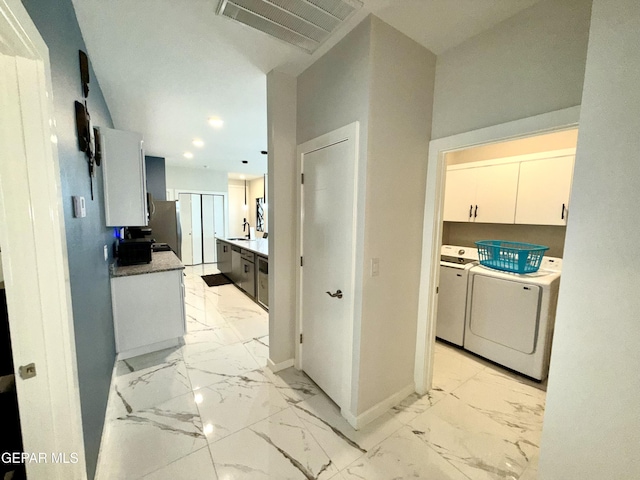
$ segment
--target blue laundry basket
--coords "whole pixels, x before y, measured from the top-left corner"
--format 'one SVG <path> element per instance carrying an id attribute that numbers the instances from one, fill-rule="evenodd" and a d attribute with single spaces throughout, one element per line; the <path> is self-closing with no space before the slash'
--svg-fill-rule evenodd
<path id="1" fill-rule="evenodd" d="M 497 240 L 485 240 L 475 242 L 478 249 L 479 262 L 483 265 L 495 269 L 508 272 L 523 274 L 536 272 L 540 266 L 542 258 L 549 247 L 539 245 L 517 242 Z"/>

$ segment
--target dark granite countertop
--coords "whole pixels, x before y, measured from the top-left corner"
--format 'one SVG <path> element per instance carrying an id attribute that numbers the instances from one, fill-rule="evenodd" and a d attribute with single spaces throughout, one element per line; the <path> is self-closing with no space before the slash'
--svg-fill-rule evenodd
<path id="1" fill-rule="evenodd" d="M 119 266 L 116 264 L 112 270 L 111 274 L 111 278 L 118 277 L 146 274 L 160 272 L 184 269 L 184 266 L 176 255 L 170 251 L 163 251 L 159 252 L 152 252 L 152 260 L 150 263 L 146 264 L 123 266 Z"/>

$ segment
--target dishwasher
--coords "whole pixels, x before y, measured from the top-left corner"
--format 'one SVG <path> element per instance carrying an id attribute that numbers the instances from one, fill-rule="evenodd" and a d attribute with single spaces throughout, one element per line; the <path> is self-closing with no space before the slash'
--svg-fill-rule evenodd
<path id="1" fill-rule="evenodd" d="M 470 269 L 478 264 L 478 253 L 477 248 L 447 245 L 443 245 L 441 249 L 440 276 L 438 291 L 437 317 L 436 324 L 436 337 L 459 346 L 463 346 L 464 340 L 468 277 Z"/>
<path id="2" fill-rule="evenodd" d="M 268 279 L 268 259 L 257 255 L 258 268 L 257 279 L 258 283 L 257 288 L 257 299 L 259 304 L 268 309 L 268 305 L 269 301 L 268 296 L 269 296 Z"/>

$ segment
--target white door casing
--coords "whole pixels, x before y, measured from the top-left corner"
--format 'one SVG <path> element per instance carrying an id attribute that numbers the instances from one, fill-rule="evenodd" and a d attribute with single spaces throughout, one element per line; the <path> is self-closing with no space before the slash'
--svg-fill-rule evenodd
<path id="1" fill-rule="evenodd" d="M 305 263 L 299 269 L 298 311 L 297 334 L 303 333 L 304 342 L 296 348 L 296 365 L 305 371 L 341 408 L 343 414 L 351 423 L 355 417 L 351 412 L 353 389 L 352 381 L 355 314 L 357 197 L 358 123 L 356 122 L 298 146 L 299 168 L 305 179 L 299 190 L 300 208 L 300 228 L 299 249 Z M 338 289 L 343 298 L 329 294 L 336 295 Z"/>
<path id="2" fill-rule="evenodd" d="M 528 137 L 539 134 L 576 128 L 579 120 L 580 106 L 568 108 L 477 130 L 430 141 L 427 169 L 427 178 L 425 194 L 425 208 L 423 230 L 423 241 L 419 298 L 414 378 L 417 393 L 424 394 L 431 390 L 433 371 L 433 357 L 435 336 L 437 305 L 436 289 L 439 279 L 440 250 L 442 235 L 444 189 L 446 166 L 446 152 L 502 141 Z"/>
<path id="3" fill-rule="evenodd" d="M 180 193 L 178 196 L 179 200 L 180 216 L 181 229 L 182 233 L 181 246 L 182 261 L 187 265 L 193 265 L 194 263 L 193 257 L 192 226 L 191 201 L 191 195 Z"/>
<path id="4" fill-rule="evenodd" d="M 201 264 L 203 261 L 203 237 L 202 212 L 201 195 L 192 194 L 190 195 L 191 217 L 191 230 L 192 252 L 192 265 Z"/>
<path id="5" fill-rule="evenodd" d="M 86 475 L 68 266 L 52 99 L 51 76 L 47 47 L 20 1 L 16 0 L 0 0 L 0 146 L 0 241 L 5 282 L 24 449 L 28 452 L 44 452 L 48 457 L 48 463 L 26 463 L 29 480 L 85 479 Z M 58 464 L 51 462 L 51 453 L 78 454 L 78 463 Z M 36 364 L 36 377 L 26 380 L 20 379 L 18 367 L 32 362 Z"/>

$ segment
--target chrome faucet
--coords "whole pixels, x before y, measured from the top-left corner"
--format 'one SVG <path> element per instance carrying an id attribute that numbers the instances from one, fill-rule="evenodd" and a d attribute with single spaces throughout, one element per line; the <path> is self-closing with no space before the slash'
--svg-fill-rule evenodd
<path id="1" fill-rule="evenodd" d="M 244 217 L 243 228 L 243 232 L 247 231 L 247 235 L 246 235 L 250 240 L 250 225 L 248 221 Z"/>

